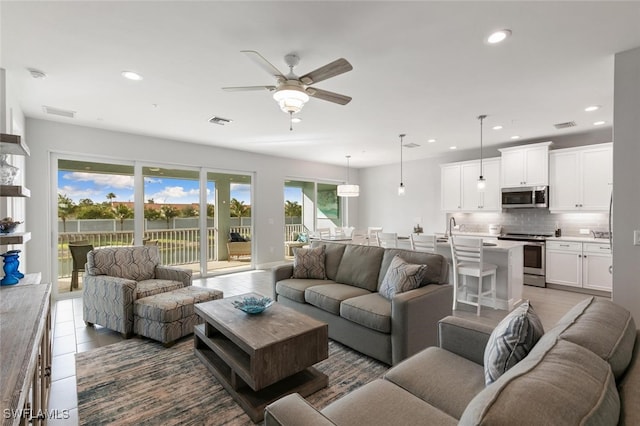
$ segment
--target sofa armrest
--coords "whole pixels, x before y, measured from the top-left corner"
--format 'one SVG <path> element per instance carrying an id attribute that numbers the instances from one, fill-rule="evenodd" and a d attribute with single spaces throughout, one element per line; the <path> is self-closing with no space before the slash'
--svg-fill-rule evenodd
<path id="1" fill-rule="evenodd" d="M 192 271 L 187 269 L 158 265 L 155 269 L 155 277 L 158 279 L 162 279 L 175 281 L 179 281 L 183 283 L 185 287 L 192 285 Z"/>
<path id="2" fill-rule="evenodd" d="M 453 294 L 453 286 L 446 284 L 442 285 L 433 284 L 398 294 L 392 299 L 391 320 L 392 360 L 393 365 L 429 346 L 437 346 L 437 324 L 439 320 L 451 314 L 451 310 Z"/>
<path id="3" fill-rule="evenodd" d="M 293 275 L 293 263 L 287 263 L 275 266 L 271 269 L 272 273 L 272 285 L 273 299 L 277 301 L 276 287 L 276 283 L 279 281 L 291 278 Z"/>
<path id="4" fill-rule="evenodd" d="M 493 327 L 473 321 L 457 317 L 449 316 L 438 322 L 438 343 L 441 348 L 465 358 L 480 365 L 483 365 L 485 347 L 493 330 Z"/>
<path id="5" fill-rule="evenodd" d="M 84 321 L 104 326 L 120 333 L 129 334 L 133 328 L 133 307 L 137 282 L 122 278 L 103 275 L 90 275 L 86 272 L 83 278 L 83 317 Z"/>
<path id="6" fill-rule="evenodd" d="M 286 396 L 270 404 L 265 408 L 264 425 L 269 426 L 291 425 L 292 426 L 330 426 L 335 424 L 309 404 L 306 400 L 296 393 Z"/>

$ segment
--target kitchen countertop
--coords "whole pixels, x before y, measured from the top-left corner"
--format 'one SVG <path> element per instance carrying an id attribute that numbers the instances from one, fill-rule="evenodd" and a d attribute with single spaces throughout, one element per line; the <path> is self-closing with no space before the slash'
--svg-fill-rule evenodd
<path id="1" fill-rule="evenodd" d="M 482 248 L 486 251 L 505 252 L 517 247 L 521 247 L 525 245 L 525 242 L 519 241 L 495 240 L 490 242 L 497 245 L 493 246 L 485 246 Z M 445 242 L 436 242 L 437 246 L 450 247 L 449 241 Z"/>
<path id="2" fill-rule="evenodd" d="M 560 241 L 577 242 L 598 243 L 605 244 L 609 244 L 609 239 L 607 238 L 580 237 L 578 236 L 564 236 L 562 237 L 547 237 L 546 240 L 549 241 Z"/>

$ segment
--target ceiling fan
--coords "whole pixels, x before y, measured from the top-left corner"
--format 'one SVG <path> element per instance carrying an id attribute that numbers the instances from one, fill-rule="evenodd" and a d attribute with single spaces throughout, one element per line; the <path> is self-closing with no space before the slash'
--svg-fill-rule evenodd
<path id="1" fill-rule="evenodd" d="M 291 70 L 285 75 L 259 53 L 251 50 L 240 51 L 245 54 L 259 66 L 277 79 L 277 85 L 233 87 L 222 87 L 226 91 L 239 91 L 268 90 L 274 92 L 273 96 L 283 111 L 291 116 L 300 111 L 308 100 L 309 96 L 342 105 L 348 104 L 352 98 L 344 95 L 316 88 L 311 85 L 352 70 L 352 66 L 346 59 L 341 58 L 299 77 L 293 73 L 293 68 L 299 64 L 300 58 L 295 54 L 289 54 L 285 56 L 285 61 Z"/>

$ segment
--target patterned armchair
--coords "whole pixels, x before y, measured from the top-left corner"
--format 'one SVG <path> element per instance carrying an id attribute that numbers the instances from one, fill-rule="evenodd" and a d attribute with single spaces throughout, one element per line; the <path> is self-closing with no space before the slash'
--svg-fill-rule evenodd
<path id="1" fill-rule="evenodd" d="M 93 250 L 87 254 L 87 263 L 83 281 L 83 319 L 87 325 L 97 324 L 121 333 L 126 339 L 132 334 L 134 318 L 133 306 L 136 299 L 174 290 L 191 285 L 193 271 L 160 265 L 158 246 L 142 246 L 116 247 Z"/>

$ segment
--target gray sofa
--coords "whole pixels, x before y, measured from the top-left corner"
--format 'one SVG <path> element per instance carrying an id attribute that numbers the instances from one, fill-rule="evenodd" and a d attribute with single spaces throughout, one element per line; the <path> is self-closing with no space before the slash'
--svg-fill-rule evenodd
<path id="1" fill-rule="evenodd" d="M 326 279 L 293 278 L 293 264 L 287 264 L 273 268 L 274 297 L 278 302 L 329 324 L 329 337 L 354 349 L 388 364 L 395 364 L 426 347 L 437 344 L 436 322 L 451 314 L 452 286 L 448 284 L 448 262 L 442 255 L 407 250 L 325 242 L 313 242 L 312 249 L 324 244 Z M 393 258 L 396 254 L 410 264 L 427 264 L 426 273 L 421 287 L 395 295 L 391 301 L 377 293 Z"/>
<path id="2" fill-rule="evenodd" d="M 266 407 L 265 425 L 415 425 L 419 424 L 442 425 L 640 425 L 640 388 L 639 333 L 629 312 L 607 300 L 590 298 L 572 308 L 552 329 L 547 331 L 524 358 L 492 383 L 485 386 L 483 355 L 492 329 L 461 318 L 447 317 L 439 323 L 439 347 L 431 347 L 408 359 L 388 371 L 383 378 L 373 381 L 318 411 L 297 394 L 287 396 Z"/>

